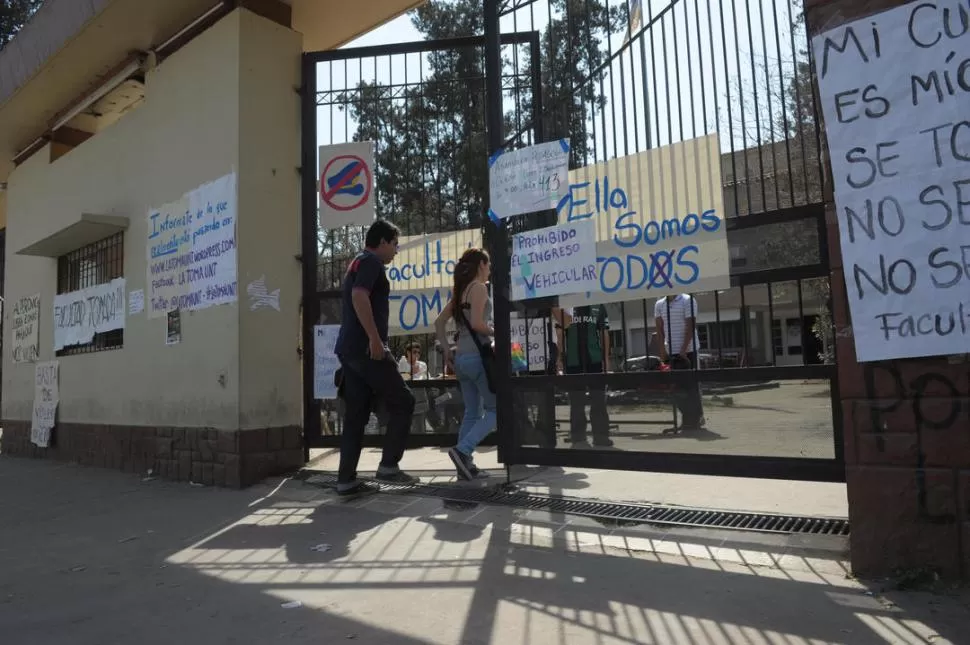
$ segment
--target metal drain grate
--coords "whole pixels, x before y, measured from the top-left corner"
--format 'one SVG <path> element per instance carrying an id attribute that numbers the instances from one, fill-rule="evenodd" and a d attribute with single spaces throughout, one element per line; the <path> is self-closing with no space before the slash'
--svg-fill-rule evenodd
<path id="1" fill-rule="evenodd" d="M 518 508 L 576 515 L 623 524 L 641 523 L 775 533 L 846 536 L 850 533 L 849 521 L 844 519 L 737 512 L 651 504 L 639 505 L 555 497 L 503 490 L 501 485 L 488 488 L 466 488 L 458 486 L 436 486 L 423 484 L 403 485 L 381 483 L 380 488 L 383 493 L 425 496 L 453 502 L 480 503 L 510 506 Z M 336 475 L 312 471 L 302 471 L 296 478 L 313 485 L 332 487 L 336 485 Z"/>

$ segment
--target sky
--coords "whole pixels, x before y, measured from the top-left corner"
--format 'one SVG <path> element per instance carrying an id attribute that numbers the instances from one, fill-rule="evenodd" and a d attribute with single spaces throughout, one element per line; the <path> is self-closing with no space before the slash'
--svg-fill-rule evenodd
<path id="1" fill-rule="evenodd" d="M 656 22 L 612 63 L 604 83 L 607 105 L 594 128 L 599 161 L 670 143 L 720 131 L 722 152 L 742 149 L 771 138 L 769 112 L 780 115 L 779 102 L 784 92 L 782 76 L 791 76 L 793 55 L 791 25 L 802 5 L 798 0 L 646 0 L 643 4 L 643 22 Z M 318 70 L 318 87 L 355 85 L 360 79 L 401 82 L 406 76 L 412 83 L 423 71 L 417 54 L 377 60 L 351 61 L 346 65 L 321 64 Z M 407 13 L 346 45 L 355 47 L 421 40 Z M 502 33 L 534 29 L 541 32 L 548 22 L 548 2 L 540 0 L 502 19 Z M 319 143 L 340 143 L 353 137 L 354 124 L 336 123 L 331 131 L 331 114 L 320 111 Z M 615 52 L 621 48 L 626 33 L 614 33 L 608 46 Z M 794 50 L 805 49 L 804 33 L 795 34 Z M 613 0 L 609 5 L 615 8 L 620 0 Z M 503 53 L 512 56 L 510 46 Z"/>
<path id="2" fill-rule="evenodd" d="M 801 0 L 643 0 L 642 27 L 652 25 L 643 32 L 634 31 L 632 44 L 624 48 L 626 30 L 614 33 L 605 47 L 612 52 L 622 51 L 608 68 L 602 85 L 607 104 L 593 119 L 587 114 L 595 161 L 603 161 L 718 132 L 721 154 L 756 147 L 761 142 L 781 139 L 781 101 L 790 86 L 796 52 L 808 49 L 803 30 L 792 30 L 801 10 Z M 416 54 L 365 58 L 319 64 L 317 71 L 318 90 L 353 88 L 362 80 L 387 84 L 414 83 L 430 72 L 424 58 Z M 346 110 L 323 106 L 318 108 L 318 144 L 325 145 L 352 141 L 357 127 Z M 346 44 L 348 48 L 420 40 L 423 36 L 412 26 L 410 15 L 406 14 Z M 536 30 L 543 33 L 549 19 L 547 0 L 537 0 L 502 18 L 502 33 Z M 505 46 L 502 55 L 513 57 L 513 47 Z M 613 8 L 626 0 L 603 0 Z M 517 50 L 520 57 L 527 56 L 526 45 Z M 513 105 L 507 95 L 507 109 Z"/>

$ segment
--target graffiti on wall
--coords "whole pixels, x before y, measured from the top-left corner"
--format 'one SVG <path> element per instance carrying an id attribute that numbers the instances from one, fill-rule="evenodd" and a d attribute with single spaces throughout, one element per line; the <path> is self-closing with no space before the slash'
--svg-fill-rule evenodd
<path id="1" fill-rule="evenodd" d="M 864 376 L 869 420 L 876 439 L 876 449 L 883 454 L 887 450 L 885 433 L 889 430 L 890 417 L 910 405 L 915 424 L 916 442 L 916 482 L 919 518 L 930 523 L 953 523 L 957 518 L 951 513 L 934 513 L 929 508 L 925 468 L 926 462 L 925 440 L 929 433 L 957 430 L 970 431 L 970 400 L 961 395 L 961 391 L 970 391 L 970 370 L 965 377 L 967 381 L 962 388 L 954 381 L 951 375 L 929 369 L 920 372 L 913 376 L 904 376 L 897 363 L 865 363 Z M 879 385 L 887 382 L 891 385 L 889 390 Z"/>

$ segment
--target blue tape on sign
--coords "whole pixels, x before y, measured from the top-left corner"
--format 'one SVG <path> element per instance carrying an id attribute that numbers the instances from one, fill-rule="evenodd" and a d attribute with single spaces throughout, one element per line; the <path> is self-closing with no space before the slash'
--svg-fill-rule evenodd
<path id="1" fill-rule="evenodd" d="M 504 152 L 501 148 L 500 150 L 496 151 L 493 155 L 489 157 L 488 163 L 490 169 L 498 159 Z"/>
<path id="2" fill-rule="evenodd" d="M 559 140 L 559 142 L 563 151 L 569 153 L 570 149 L 568 141 L 564 138 L 563 138 Z"/>
<path id="3" fill-rule="evenodd" d="M 490 207 L 488 210 L 488 216 L 496 226 L 502 226 L 502 221 Z"/>

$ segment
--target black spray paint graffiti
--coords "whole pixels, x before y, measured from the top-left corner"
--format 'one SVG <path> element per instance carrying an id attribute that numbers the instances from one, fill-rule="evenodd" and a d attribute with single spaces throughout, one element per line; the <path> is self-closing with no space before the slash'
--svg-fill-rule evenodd
<path id="1" fill-rule="evenodd" d="M 928 510 L 925 470 L 926 457 L 923 444 L 925 433 L 945 431 L 955 427 L 970 428 L 970 406 L 960 394 L 960 390 L 948 376 L 937 372 L 926 371 L 906 382 L 895 364 L 866 363 L 864 371 L 866 394 L 869 404 L 871 426 L 876 436 L 876 446 L 881 453 L 886 451 L 886 442 L 883 434 L 887 427 L 887 417 L 904 406 L 911 405 L 916 427 L 917 459 L 916 479 L 919 517 L 925 521 L 940 524 L 948 524 L 957 521 L 953 513 L 934 514 Z M 888 393 L 877 388 L 880 372 L 892 381 L 892 391 Z M 927 399 L 934 399 L 932 408 Z"/>

